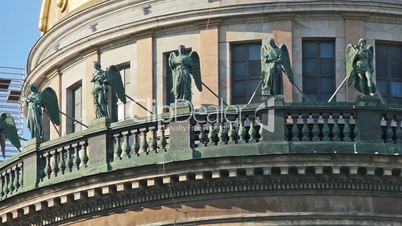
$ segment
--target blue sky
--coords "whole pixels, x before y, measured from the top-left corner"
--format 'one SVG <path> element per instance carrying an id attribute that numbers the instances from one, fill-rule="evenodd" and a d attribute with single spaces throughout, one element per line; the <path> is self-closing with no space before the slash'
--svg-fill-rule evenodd
<path id="1" fill-rule="evenodd" d="M 26 68 L 28 55 L 31 49 L 40 36 L 40 32 L 38 28 L 38 24 L 41 4 L 42 0 L 0 0 L 0 32 L 0 66 L 5 66 Z M 23 137 L 30 138 L 30 133 L 25 126 Z"/>
<path id="2" fill-rule="evenodd" d="M 3 66 L 26 67 L 27 58 L 30 50 L 40 36 L 40 32 L 38 28 L 39 15 L 42 0 L 0 0 L 0 7 L 1 11 L 0 16 L 0 65 Z"/>

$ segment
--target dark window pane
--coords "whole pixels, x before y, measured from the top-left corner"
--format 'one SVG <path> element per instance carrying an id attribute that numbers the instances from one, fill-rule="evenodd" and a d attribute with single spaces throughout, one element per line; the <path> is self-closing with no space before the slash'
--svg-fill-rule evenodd
<path id="1" fill-rule="evenodd" d="M 250 98 L 252 94 L 253 94 L 257 87 L 260 81 L 261 80 L 255 79 L 253 80 L 249 80 L 248 91 L 249 96 Z M 261 88 L 259 88 L 259 92 L 257 91 L 258 94 L 261 93 Z"/>
<path id="2" fill-rule="evenodd" d="M 260 60 L 261 58 L 261 53 L 260 55 L 261 49 L 261 44 L 252 44 L 254 45 L 250 45 L 249 52 L 249 59 L 252 60 Z"/>
<path id="3" fill-rule="evenodd" d="M 233 83 L 233 90 L 232 88 L 233 97 L 245 97 L 247 93 L 247 85 L 248 81 L 246 80 L 244 81 L 237 81 Z"/>
<path id="4" fill-rule="evenodd" d="M 323 58 L 334 58 L 335 53 L 334 48 L 334 43 L 332 42 L 321 42 L 320 45 L 320 57 Z"/>
<path id="5" fill-rule="evenodd" d="M 335 63 L 333 59 L 322 59 L 320 60 L 321 64 L 320 67 L 321 75 L 327 75 L 325 76 L 333 75 L 334 71 L 334 63 Z"/>
<path id="6" fill-rule="evenodd" d="M 380 60 L 376 62 L 376 76 L 379 77 L 387 77 L 387 70 L 388 72 L 387 67 L 387 62 L 382 60 Z"/>
<path id="7" fill-rule="evenodd" d="M 311 94 L 306 94 L 306 95 L 310 101 L 317 101 L 318 100 L 317 95 Z"/>
<path id="8" fill-rule="evenodd" d="M 380 45 L 376 45 L 375 51 L 376 57 L 376 59 L 383 59 L 387 57 L 387 47 L 388 46 L 384 45 L 378 44 Z"/>
<path id="9" fill-rule="evenodd" d="M 402 82 L 397 82 L 393 81 L 392 83 L 391 81 L 391 96 L 396 97 L 402 97 Z"/>
<path id="10" fill-rule="evenodd" d="M 394 78 L 398 78 L 402 79 L 402 62 L 398 63 L 391 63 L 390 66 L 390 76 Z"/>
<path id="11" fill-rule="evenodd" d="M 321 78 L 320 81 L 321 85 L 320 89 L 321 93 L 328 94 L 333 92 L 334 90 L 335 83 L 335 79 L 333 78 Z"/>
<path id="12" fill-rule="evenodd" d="M 317 42 L 303 42 L 303 50 L 302 48 L 303 54 L 303 58 L 314 58 L 318 56 L 318 54 L 319 46 Z"/>
<path id="13" fill-rule="evenodd" d="M 318 69 L 317 60 L 315 59 L 304 59 L 302 63 L 303 63 L 303 74 L 308 75 L 317 75 L 318 73 Z"/>
<path id="14" fill-rule="evenodd" d="M 249 61 L 249 76 L 252 77 L 260 77 L 261 75 L 261 61 L 257 60 L 259 61 Z"/>
<path id="15" fill-rule="evenodd" d="M 390 59 L 393 60 L 398 60 L 402 58 L 402 50 L 401 50 L 402 48 L 398 46 L 394 45 L 393 45 L 388 48 L 389 54 Z"/>
<path id="16" fill-rule="evenodd" d="M 325 102 L 327 102 L 330 98 L 332 94 L 333 93 L 329 94 L 321 94 L 320 97 L 320 101 Z"/>
<path id="17" fill-rule="evenodd" d="M 234 62 L 232 65 L 232 71 L 233 79 L 245 78 L 246 77 L 248 72 L 247 71 L 247 66 L 248 66 L 247 62 Z"/>
<path id="18" fill-rule="evenodd" d="M 317 80 L 316 78 L 306 77 L 304 78 L 303 79 L 303 91 L 307 94 L 316 94 L 317 92 Z"/>
<path id="19" fill-rule="evenodd" d="M 380 92 L 381 95 L 385 97 L 388 96 L 387 81 L 385 80 L 378 80 L 377 78 L 377 82 L 376 84 L 377 88 Z"/>
<path id="20" fill-rule="evenodd" d="M 246 45 L 233 45 L 232 50 L 232 60 L 235 61 L 244 61 L 248 60 L 248 46 Z"/>

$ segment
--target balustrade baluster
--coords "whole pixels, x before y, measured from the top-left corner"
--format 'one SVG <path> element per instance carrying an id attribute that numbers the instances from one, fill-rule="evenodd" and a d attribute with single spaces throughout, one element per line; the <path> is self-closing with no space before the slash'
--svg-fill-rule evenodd
<path id="1" fill-rule="evenodd" d="M 66 169 L 66 164 L 65 160 L 66 150 L 65 151 L 64 147 L 62 147 L 59 154 L 59 165 L 58 167 L 61 173 L 64 174 Z"/>
<path id="2" fill-rule="evenodd" d="M 204 123 L 200 123 L 200 131 L 199 136 L 200 146 L 207 146 L 208 144 L 208 135 L 205 131 L 204 125 L 206 124 Z"/>
<path id="3" fill-rule="evenodd" d="M 394 135 L 392 127 L 392 117 L 391 115 L 387 115 L 385 116 L 386 124 L 386 143 L 394 143 L 393 137 Z"/>
<path id="4" fill-rule="evenodd" d="M 321 115 L 323 120 L 322 133 L 322 140 L 325 141 L 330 141 L 330 128 L 328 124 L 329 116 L 329 114 L 328 113 L 324 113 Z"/>
<path id="5" fill-rule="evenodd" d="M 85 142 L 84 140 L 82 153 L 81 157 L 81 161 L 82 159 L 80 167 L 82 168 L 83 167 L 87 167 L 88 165 L 89 158 L 87 152 L 87 148 L 88 144 L 86 140 Z"/>
<path id="6" fill-rule="evenodd" d="M 219 130 L 218 134 L 219 140 L 218 144 L 222 145 L 223 143 L 223 145 L 227 143 L 227 132 L 225 127 L 224 122 L 221 122 L 219 126 Z"/>
<path id="7" fill-rule="evenodd" d="M 318 124 L 319 116 L 317 113 L 313 113 L 315 114 L 312 114 L 313 123 L 312 132 L 312 141 L 320 141 L 320 129 Z"/>
<path id="8" fill-rule="evenodd" d="M 255 118 L 253 117 L 248 117 L 250 121 L 249 129 L 248 133 L 250 138 L 248 142 L 250 143 L 254 143 L 258 142 L 258 131 L 255 126 Z"/>
<path id="9" fill-rule="evenodd" d="M 2 200 L 5 195 L 4 188 L 5 183 L 5 179 L 3 175 L 4 174 L 0 174 L 0 196 Z"/>
<path id="10" fill-rule="evenodd" d="M 56 150 L 52 151 L 51 156 L 52 156 L 51 159 L 50 164 L 51 162 L 51 167 L 52 173 L 50 173 L 56 177 L 59 171 L 57 159 L 58 159 L 59 152 L 58 154 L 57 148 Z"/>
<path id="11" fill-rule="evenodd" d="M 76 169 L 79 170 L 81 162 L 80 156 L 80 152 L 82 147 L 80 143 L 78 141 L 75 147 L 75 156 L 74 161 Z"/>
<path id="12" fill-rule="evenodd" d="M 135 153 L 138 157 L 140 148 L 139 134 L 139 131 L 137 130 L 135 131 L 134 132 L 133 143 L 132 147 L 133 145 L 132 149 L 133 147 L 133 153 Z"/>
<path id="13" fill-rule="evenodd" d="M 209 144 L 213 144 L 216 145 L 218 140 L 219 139 L 214 127 L 214 123 L 210 123 L 208 138 L 209 140 Z"/>
<path id="14" fill-rule="evenodd" d="M 5 182 L 5 189 L 4 193 L 5 191 L 5 196 L 6 196 L 8 195 L 10 191 L 9 188 L 10 176 L 8 172 L 6 170 L 4 174 Z"/>
<path id="15" fill-rule="evenodd" d="M 67 150 L 66 155 L 67 153 L 67 165 L 69 172 L 72 172 L 74 163 L 73 162 L 73 157 L 74 153 L 73 155 L 74 147 L 73 149 L 72 145 L 70 145 Z"/>
<path id="16" fill-rule="evenodd" d="M 291 137 L 291 141 L 300 141 L 300 130 L 298 126 L 298 122 L 299 114 L 297 113 L 293 113 L 292 116 L 292 122 Z"/>
<path id="17" fill-rule="evenodd" d="M 130 140 L 131 133 L 130 131 L 126 131 L 122 133 L 125 139 L 124 140 L 122 147 L 122 158 L 129 158 L 131 157 L 131 153 Z"/>
<path id="18" fill-rule="evenodd" d="M 348 113 L 344 113 L 343 116 L 344 121 L 343 136 L 343 141 L 350 142 L 351 140 L 351 136 L 350 119 L 350 114 Z"/>
<path id="19" fill-rule="evenodd" d="M 141 147 L 142 151 L 146 153 L 147 155 L 148 153 L 149 145 L 147 139 L 148 128 L 142 129 L 142 134 Z"/>
<path id="20" fill-rule="evenodd" d="M 9 178 L 9 184 L 8 182 L 9 187 L 9 191 L 11 194 L 14 190 L 14 182 L 13 184 L 14 180 L 14 173 L 12 169 L 10 169 L 8 170 Z"/>
<path id="21" fill-rule="evenodd" d="M 120 132 L 119 134 L 115 134 L 114 137 L 114 159 L 116 160 L 120 160 L 121 158 L 122 149 L 121 146 L 121 138 L 122 136 Z"/>
<path id="22" fill-rule="evenodd" d="M 335 141 L 340 141 L 340 132 L 339 123 L 340 115 L 338 114 L 332 114 L 333 121 L 332 134 L 332 140 Z"/>
<path id="23" fill-rule="evenodd" d="M 397 144 L 401 144 L 402 142 L 402 116 L 398 117 L 395 118 L 396 124 L 396 129 L 395 133 L 396 141 Z"/>
<path id="24" fill-rule="evenodd" d="M 241 117 L 239 117 L 239 127 L 238 132 L 239 138 L 238 143 L 240 144 L 245 143 L 247 142 L 247 138 L 248 132 L 245 127 L 245 118 Z"/>
<path id="25" fill-rule="evenodd" d="M 160 127 L 161 131 L 160 144 L 160 148 L 162 152 L 166 152 L 167 151 L 166 146 L 167 146 L 167 142 L 165 132 L 166 127 L 167 126 L 163 125 Z"/>
<path id="26" fill-rule="evenodd" d="M 156 153 L 158 152 L 158 146 L 157 137 L 157 133 L 158 127 L 156 126 L 155 125 L 152 129 L 151 147 L 151 150 Z"/>
<path id="27" fill-rule="evenodd" d="M 18 164 L 14 169 L 14 175 L 15 173 L 14 180 L 14 184 L 15 190 L 18 190 L 20 187 L 19 179 L 20 177 L 20 167 L 19 169 Z"/>
<path id="28" fill-rule="evenodd" d="M 305 141 L 310 141 L 310 131 L 308 123 L 309 114 L 303 113 L 305 114 L 302 114 L 303 123 L 302 130 L 302 139 L 300 140 Z"/>
<path id="29" fill-rule="evenodd" d="M 50 178 L 52 173 L 51 160 L 51 154 L 49 150 L 45 155 L 46 160 L 45 175 L 48 177 L 46 178 Z"/>
<path id="30" fill-rule="evenodd" d="M 236 122 L 230 122 L 229 135 L 229 139 L 228 143 L 231 144 L 236 144 L 237 142 L 238 137 L 238 133 L 237 133 L 234 123 Z"/>
<path id="31" fill-rule="evenodd" d="M 19 168 L 19 184 L 22 189 L 23 186 L 23 165 L 21 162 L 18 166 Z"/>

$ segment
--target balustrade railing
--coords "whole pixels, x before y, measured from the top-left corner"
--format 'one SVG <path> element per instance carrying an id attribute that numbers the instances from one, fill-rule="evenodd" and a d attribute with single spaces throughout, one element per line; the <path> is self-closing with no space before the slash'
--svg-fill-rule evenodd
<path id="1" fill-rule="evenodd" d="M 175 116 L 169 122 L 163 115 L 138 121 L 130 120 L 96 127 L 40 144 L 28 145 L 23 152 L 0 164 L 0 199 L 5 199 L 21 192 L 70 180 L 124 168 L 162 162 L 183 160 L 202 157 L 202 153 L 224 151 L 228 156 L 233 148 L 239 156 L 243 153 L 264 153 L 263 148 L 277 149 L 275 145 L 281 145 L 282 153 L 297 153 L 300 146 L 304 153 L 327 148 L 333 144 L 346 153 L 402 154 L 402 108 L 390 108 L 386 106 L 358 106 L 344 103 L 313 105 L 294 103 L 282 103 L 262 108 L 255 106 L 240 107 L 238 111 L 231 110 L 197 111 L 191 114 L 182 114 Z M 245 144 L 255 144 L 245 148 Z M 284 144 L 292 148 L 283 148 Z M 248 150 L 259 149 L 253 152 Z"/>

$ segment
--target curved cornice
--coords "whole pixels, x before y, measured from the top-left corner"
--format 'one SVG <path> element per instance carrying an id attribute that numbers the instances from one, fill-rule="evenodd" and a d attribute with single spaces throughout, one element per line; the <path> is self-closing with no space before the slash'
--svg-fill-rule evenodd
<path id="1" fill-rule="evenodd" d="M 107 43 L 131 35 L 140 35 L 144 32 L 152 31 L 166 27 L 198 21 L 206 21 L 210 19 L 216 19 L 240 16 L 251 16 L 262 15 L 269 18 L 285 13 L 305 13 L 320 12 L 359 13 L 359 16 L 366 16 L 383 14 L 402 17 L 402 1 L 364 1 L 360 0 L 348 1 L 330 1 L 318 0 L 276 1 L 256 0 L 244 1 L 245 3 L 240 4 L 233 0 L 222 2 L 218 1 L 213 3 L 206 1 L 191 0 L 177 8 L 177 1 L 155 0 L 145 2 L 152 6 L 152 12 L 148 14 L 144 13 L 143 8 L 145 3 L 141 0 L 126 0 L 124 1 L 107 1 L 89 8 L 63 20 L 40 38 L 31 51 L 27 67 L 30 73 L 27 82 L 40 80 L 44 74 L 79 54 Z"/>

